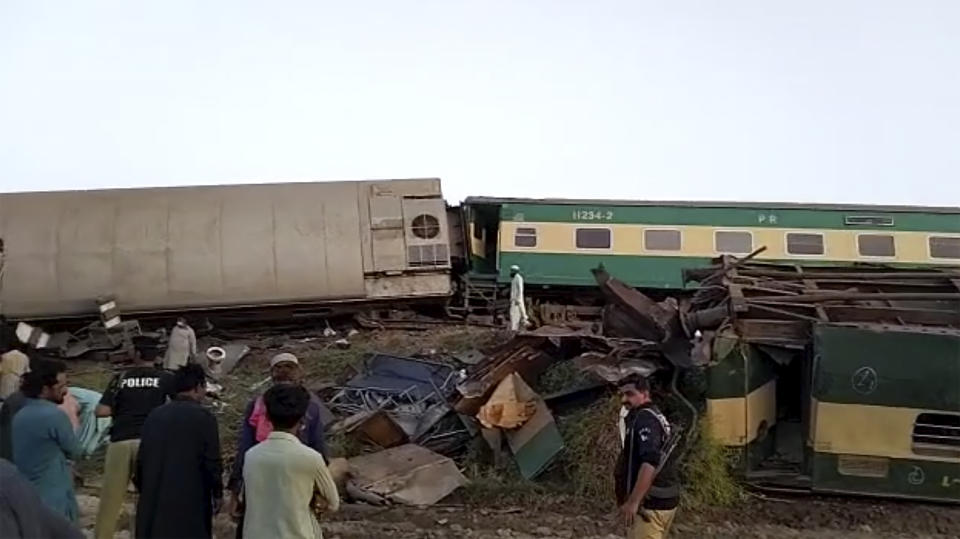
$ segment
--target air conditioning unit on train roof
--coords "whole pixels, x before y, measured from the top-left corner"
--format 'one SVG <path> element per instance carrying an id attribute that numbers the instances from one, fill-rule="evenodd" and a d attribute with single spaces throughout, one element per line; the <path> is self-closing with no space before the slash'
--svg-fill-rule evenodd
<path id="1" fill-rule="evenodd" d="M 407 265 L 412 268 L 438 268 L 450 266 L 449 247 L 447 228 L 445 203 L 442 199 L 432 198 L 417 199 L 413 198 L 404 198 L 402 203 L 407 254 Z"/>

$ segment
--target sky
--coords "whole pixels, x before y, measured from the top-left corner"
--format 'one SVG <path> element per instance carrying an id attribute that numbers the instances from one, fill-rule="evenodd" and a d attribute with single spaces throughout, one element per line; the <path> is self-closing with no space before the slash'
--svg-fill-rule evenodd
<path id="1" fill-rule="evenodd" d="M 471 195 L 666 200 L 725 200 L 960 205 L 960 4 L 957 0 L 653 1 L 564 0 L 406 1 L 86 1 L 0 0 L 0 192 L 145 186 L 420 177 L 440 177 L 449 202 Z"/>

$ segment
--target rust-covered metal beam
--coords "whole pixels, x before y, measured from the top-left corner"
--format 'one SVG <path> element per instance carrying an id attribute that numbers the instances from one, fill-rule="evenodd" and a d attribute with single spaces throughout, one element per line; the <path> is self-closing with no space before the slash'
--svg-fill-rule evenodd
<path id="1" fill-rule="evenodd" d="M 960 309 L 956 310 L 917 309 L 893 307 L 881 307 L 857 305 L 824 305 L 823 308 L 833 317 L 840 320 L 852 322 L 887 322 L 899 320 L 906 324 L 917 325 L 936 325 L 953 326 L 960 325 Z"/>

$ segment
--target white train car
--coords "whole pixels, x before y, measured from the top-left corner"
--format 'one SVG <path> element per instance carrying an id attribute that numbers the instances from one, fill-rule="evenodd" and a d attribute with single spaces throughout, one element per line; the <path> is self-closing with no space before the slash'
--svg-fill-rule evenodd
<path id="1" fill-rule="evenodd" d="M 450 233 L 439 179 L 374 181 L 204 186 L 0 194 L 0 314 L 12 319 L 53 318 L 96 313 L 96 298 L 112 296 L 124 312 L 148 312 L 293 304 L 437 297 L 450 295 Z"/>

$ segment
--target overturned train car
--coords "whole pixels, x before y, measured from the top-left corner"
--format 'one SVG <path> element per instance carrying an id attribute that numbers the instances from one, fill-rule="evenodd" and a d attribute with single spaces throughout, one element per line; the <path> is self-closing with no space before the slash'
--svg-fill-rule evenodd
<path id="1" fill-rule="evenodd" d="M 0 194 L 0 237 L 3 251 L 0 278 L 0 313 L 10 319 L 55 318 L 96 313 L 96 297 L 115 297 L 126 312 L 158 312 L 180 310 L 447 297 L 451 292 L 451 235 L 439 179 L 207 186 Z"/>
<path id="2" fill-rule="evenodd" d="M 812 349 L 774 359 L 764 347 L 733 345 L 722 347 L 718 362 L 708 370 L 707 414 L 714 436 L 734 453 L 737 470 L 749 481 L 772 486 L 805 488 L 820 492 L 886 496 L 960 503 L 960 330 L 896 329 L 869 325 L 827 324 L 816 327 Z"/>
<path id="3" fill-rule="evenodd" d="M 745 263 L 724 264 L 726 271 L 707 277 L 708 285 L 699 289 L 691 302 L 697 308 L 684 316 L 684 327 L 701 326 L 711 338 L 706 380 L 706 414 L 713 436 L 735 456 L 736 468 L 749 482 L 765 486 L 798 488 L 821 492 L 897 497 L 960 503 L 960 269 L 804 268 Z M 720 311 L 730 313 L 723 321 L 706 315 Z"/>

